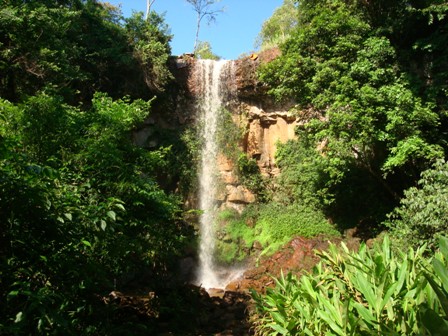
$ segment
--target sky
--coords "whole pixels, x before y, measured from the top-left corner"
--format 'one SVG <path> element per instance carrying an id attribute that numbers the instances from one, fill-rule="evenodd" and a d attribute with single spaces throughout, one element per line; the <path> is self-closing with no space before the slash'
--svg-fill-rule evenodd
<path id="1" fill-rule="evenodd" d="M 261 29 L 263 22 L 271 16 L 275 9 L 281 6 L 284 0 L 221 0 L 217 6 L 225 8 L 224 12 L 218 14 L 215 22 L 208 25 L 206 19 L 202 20 L 199 37 L 199 41 L 208 41 L 211 45 L 213 53 L 224 59 L 236 59 L 243 54 L 247 54 L 255 50 L 255 44 L 256 38 Z M 169 25 L 173 38 L 171 42 L 172 54 L 179 55 L 193 51 L 196 26 L 196 14 L 191 5 L 185 0 L 155 0 L 151 9 L 160 14 L 165 13 L 165 22 Z M 123 14 L 126 18 L 131 15 L 132 11 L 146 11 L 146 0 L 106 0 L 117 7 L 120 3 Z"/>

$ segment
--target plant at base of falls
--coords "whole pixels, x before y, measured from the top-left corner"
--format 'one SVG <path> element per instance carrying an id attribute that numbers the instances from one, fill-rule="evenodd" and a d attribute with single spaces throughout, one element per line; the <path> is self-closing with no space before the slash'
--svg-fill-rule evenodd
<path id="1" fill-rule="evenodd" d="M 439 316 L 438 312 L 429 306 L 423 314 L 423 323 L 430 333 L 435 335 L 448 334 L 448 238 L 441 236 L 439 239 L 439 251 L 432 260 L 432 268 L 424 273 L 424 275 L 436 294 L 444 311 L 443 317 Z"/>
<path id="2" fill-rule="evenodd" d="M 230 209 L 226 209 L 220 212 L 218 216 L 217 227 L 218 227 L 217 231 L 219 236 L 221 236 L 216 243 L 216 250 L 215 254 L 217 261 L 226 264 L 233 264 L 242 261 L 250 255 L 251 242 L 249 246 L 245 241 L 249 242 L 253 241 L 251 228 L 245 224 L 248 219 L 249 221 L 250 215 L 247 207 L 243 213 L 244 214 L 239 214 L 236 210 Z"/>
<path id="3" fill-rule="evenodd" d="M 262 253 L 268 255 L 272 254 L 292 239 L 299 236 L 308 238 L 323 235 L 330 237 L 335 237 L 340 235 L 333 225 L 326 219 L 322 211 L 309 206 L 298 204 L 293 204 L 286 206 L 273 202 L 266 204 L 261 204 L 259 208 L 259 213 L 253 231 L 253 241 L 258 241 L 264 249 Z"/>
<path id="4" fill-rule="evenodd" d="M 326 219 L 321 211 L 305 206 L 295 204 L 287 206 L 275 203 L 251 205 L 246 208 L 240 216 L 236 211 L 226 210 L 220 214 L 223 240 L 220 242 L 218 254 L 220 260 L 241 260 L 248 256 L 253 252 L 261 252 L 252 250 L 254 243 L 258 242 L 262 249 L 262 254 L 270 255 L 274 253 L 292 239 L 299 236 L 309 238 L 321 235 L 332 237 L 341 235 Z"/>
<path id="5" fill-rule="evenodd" d="M 416 246 L 423 241 L 427 243 L 429 249 L 435 250 L 439 235 L 445 235 L 448 230 L 448 163 L 440 159 L 434 164 L 432 168 L 423 172 L 418 183 L 418 187 L 412 187 L 404 192 L 404 197 L 401 201 L 399 206 L 389 215 L 390 219 L 385 223 L 390 229 L 396 243 L 402 247 L 412 246 Z"/>
<path id="6" fill-rule="evenodd" d="M 298 278 L 290 274 L 276 279 L 276 287 L 267 291 L 266 295 L 253 293 L 259 317 L 258 330 L 261 335 L 321 335 L 325 334 L 338 335 L 427 335 L 428 331 L 424 326 L 428 319 L 436 316 L 440 319 L 445 315 L 435 293 L 421 272 L 428 272 L 428 278 L 434 279 L 434 283 L 440 283 L 434 275 L 434 271 L 428 259 L 423 256 L 425 247 L 396 253 L 391 249 L 389 239 L 386 235 L 381 243 L 376 243 L 371 250 L 363 243 L 358 252 L 350 251 L 343 243 L 339 249 L 332 244 L 327 252 L 320 252 L 321 261 L 311 273 Z M 433 325 L 440 333 L 442 325 Z"/>

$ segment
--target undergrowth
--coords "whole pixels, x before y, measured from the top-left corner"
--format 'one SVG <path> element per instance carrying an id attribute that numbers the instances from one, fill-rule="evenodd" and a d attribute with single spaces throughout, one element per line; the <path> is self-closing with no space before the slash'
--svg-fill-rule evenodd
<path id="1" fill-rule="evenodd" d="M 254 254 L 266 255 L 270 256 L 287 243 L 293 238 L 298 236 L 309 238 L 321 235 L 325 235 L 331 237 L 339 235 L 339 232 L 328 222 L 323 213 L 311 207 L 307 206 L 294 204 L 287 206 L 283 206 L 275 203 L 248 206 L 242 214 L 238 214 L 235 210 L 225 210 L 220 214 L 217 225 L 221 228 L 219 234 L 221 238 L 217 246 L 217 257 L 220 262 L 230 263 L 236 261 L 240 261 Z"/>
<path id="2" fill-rule="evenodd" d="M 425 246 L 405 251 L 393 252 L 389 239 L 386 235 L 384 241 L 369 249 L 365 244 L 361 245 L 359 252 L 350 251 L 343 243 L 340 249 L 332 244 L 327 252 L 320 252 L 321 262 L 315 266 L 312 273 L 298 278 L 290 274 L 276 279 L 276 287 L 263 295 L 252 292 L 257 307 L 257 334 L 264 335 L 422 335 L 445 335 L 448 331 L 448 323 L 446 319 L 448 311 L 448 279 L 447 274 L 448 242 L 446 238 L 441 239 L 440 246 L 441 253 L 432 258 L 424 258 Z"/>

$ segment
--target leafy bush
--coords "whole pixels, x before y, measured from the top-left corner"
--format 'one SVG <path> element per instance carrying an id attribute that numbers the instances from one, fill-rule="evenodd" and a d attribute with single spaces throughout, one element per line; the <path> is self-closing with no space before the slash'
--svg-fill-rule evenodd
<path id="1" fill-rule="evenodd" d="M 318 235 L 338 236 L 339 232 L 328 222 L 322 212 L 310 207 L 295 204 L 286 206 L 275 203 L 270 203 L 257 206 L 248 207 L 241 215 L 233 211 L 227 209 L 220 218 L 222 223 L 219 225 L 224 227 L 222 234 L 225 238 L 225 242 L 221 241 L 219 245 L 220 251 L 218 251 L 219 259 L 228 261 L 235 260 L 241 260 L 248 256 L 255 241 L 259 242 L 263 248 L 262 254 L 270 255 L 288 242 L 294 237 L 298 236 L 307 237 L 314 237 Z M 234 247 L 238 245 L 238 250 Z"/>
<path id="2" fill-rule="evenodd" d="M 272 198 L 283 204 L 290 204 L 296 202 L 310 206 L 316 207 L 322 207 L 322 204 L 330 202 L 332 196 L 324 184 L 326 175 L 324 163 L 314 144 L 310 145 L 305 136 L 299 135 L 299 139 L 295 140 L 290 140 L 283 144 L 279 144 L 276 153 L 276 161 L 281 171 L 277 184 L 278 185 Z"/>
<path id="3" fill-rule="evenodd" d="M 307 206 L 295 204 L 288 206 L 284 206 L 276 203 L 272 203 L 261 207 L 258 219 L 255 225 L 253 239 L 259 241 L 264 248 L 263 253 L 272 254 L 280 247 L 296 236 L 309 237 L 313 237 L 321 234 L 331 236 L 336 236 L 340 234 L 328 221 L 322 212 Z"/>
<path id="4" fill-rule="evenodd" d="M 427 334 L 424 324 L 429 322 L 426 312 L 430 310 L 436 317 L 444 316 L 438 299 L 426 280 L 422 275 L 422 271 L 428 270 L 428 277 L 439 283 L 428 260 L 423 257 L 425 247 L 395 254 L 391 248 L 389 239 L 386 235 L 383 241 L 369 250 L 364 243 L 358 252 L 350 251 L 343 243 L 340 250 L 335 245 L 331 245 L 328 252 L 320 252 L 322 261 L 313 269 L 312 273 L 298 278 L 290 274 L 276 280 L 276 288 L 268 290 L 265 296 L 253 292 L 260 320 L 257 329 L 261 335 L 328 335 L 418 335 Z"/>
<path id="5" fill-rule="evenodd" d="M 404 197 L 401 201 L 401 205 L 390 214 L 390 218 L 385 224 L 390 228 L 391 234 L 400 246 L 416 246 L 422 242 L 426 242 L 429 248 L 434 250 L 439 236 L 448 234 L 448 162 L 440 160 L 434 164 L 433 168 L 423 172 L 417 187 L 412 187 L 404 192 Z"/>
<path id="6" fill-rule="evenodd" d="M 96 94 L 88 113 L 62 103 L 59 98 L 43 94 L 30 98 L 25 106 L 16 106 L 0 100 L 0 117 L 5 121 L 0 127 L 0 293 L 1 307 L 0 334 L 7 334 L 78 334 L 81 329 L 87 334 L 99 333 L 112 321 L 98 317 L 108 312 L 99 298 L 117 287 L 123 286 L 133 275 L 143 271 L 152 272 L 154 279 L 163 275 L 183 238 L 177 219 L 180 211 L 178 200 L 160 189 L 155 180 L 156 172 L 165 164 L 164 155 L 168 149 L 162 149 L 149 152 L 135 146 L 131 142 L 130 132 L 150 112 L 150 102 L 119 100 L 115 101 L 103 94 Z M 40 120 L 45 127 L 37 127 Z M 59 135 L 68 137 L 58 141 Z"/>
<path id="7" fill-rule="evenodd" d="M 440 237 L 439 242 L 439 251 L 432 260 L 432 269 L 425 271 L 424 275 L 433 289 L 437 296 L 445 315 L 442 317 L 433 309 L 429 307 L 424 311 L 423 322 L 425 326 L 431 334 L 437 335 L 438 334 L 448 334 L 448 238 L 444 237 Z"/>

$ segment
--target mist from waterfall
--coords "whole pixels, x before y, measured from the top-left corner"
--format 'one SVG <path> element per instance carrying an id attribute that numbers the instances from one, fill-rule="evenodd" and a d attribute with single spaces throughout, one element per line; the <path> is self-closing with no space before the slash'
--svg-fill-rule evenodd
<path id="1" fill-rule="evenodd" d="M 199 206 L 202 211 L 200 218 L 200 234 L 199 265 L 196 283 L 205 288 L 224 288 L 229 281 L 229 273 L 224 270 L 218 269 L 214 262 L 215 236 L 215 229 L 217 210 L 217 197 L 219 178 L 217 163 L 219 151 L 217 137 L 219 130 L 219 116 L 223 109 L 231 92 L 231 88 L 228 83 L 233 80 L 233 61 L 198 60 L 196 66 L 196 79 L 199 93 L 198 104 L 202 147 L 199 171 Z"/>

